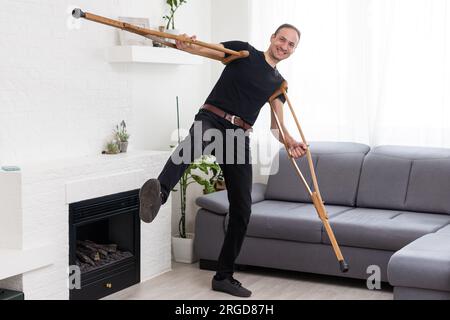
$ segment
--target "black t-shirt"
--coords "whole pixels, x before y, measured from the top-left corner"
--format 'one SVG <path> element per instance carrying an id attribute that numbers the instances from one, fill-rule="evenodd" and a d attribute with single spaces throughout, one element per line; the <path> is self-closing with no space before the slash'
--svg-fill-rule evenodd
<path id="1" fill-rule="evenodd" d="M 251 125 L 255 123 L 261 109 L 269 99 L 280 87 L 284 80 L 276 68 L 274 68 L 266 62 L 264 52 L 258 51 L 247 42 L 235 41 L 221 43 L 228 49 L 238 51 L 245 50 L 249 50 L 249 57 L 235 60 L 226 66 L 219 79 L 205 103 L 216 106 L 230 114 L 238 116 Z M 285 99 L 283 95 L 279 95 L 279 99 L 284 103 Z"/>

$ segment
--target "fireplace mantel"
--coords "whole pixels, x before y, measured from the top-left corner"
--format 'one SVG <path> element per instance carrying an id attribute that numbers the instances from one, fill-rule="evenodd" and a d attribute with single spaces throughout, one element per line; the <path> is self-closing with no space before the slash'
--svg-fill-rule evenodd
<path id="1" fill-rule="evenodd" d="M 0 269 L 0 280 L 6 279 L 17 275 L 22 274 L 48 266 L 54 263 L 55 257 L 53 253 L 55 250 L 55 245 L 46 245 L 37 248 L 33 248 L 25 250 L 9 249 L 0 249 L 0 261 L 2 261 L 2 265 Z"/>

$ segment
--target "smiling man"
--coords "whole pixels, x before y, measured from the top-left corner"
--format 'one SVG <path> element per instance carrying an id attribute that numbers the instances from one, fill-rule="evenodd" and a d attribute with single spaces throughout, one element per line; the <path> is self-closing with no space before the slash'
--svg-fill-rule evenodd
<path id="1" fill-rule="evenodd" d="M 218 260 L 217 272 L 212 281 L 212 289 L 218 291 L 241 297 L 251 297 L 251 291 L 245 288 L 233 277 L 235 261 L 239 255 L 246 233 L 251 214 L 252 168 L 250 157 L 250 143 L 248 134 L 256 120 L 262 108 L 284 81 L 276 67 L 278 63 L 290 57 L 295 51 L 301 35 L 298 29 L 292 25 L 284 24 L 279 27 L 270 39 L 270 46 L 266 52 L 259 51 L 246 42 L 236 41 L 224 42 L 219 45 L 237 51 L 248 50 L 250 55 L 246 58 L 235 60 L 227 65 L 215 86 L 196 116 L 188 137 L 181 143 L 167 162 L 158 179 L 151 179 L 144 184 L 140 192 L 140 218 L 147 223 L 152 222 L 161 207 L 167 200 L 170 192 L 179 181 L 189 164 L 204 152 L 212 142 L 204 137 L 212 136 L 209 132 L 213 131 L 221 133 L 222 137 L 213 142 L 222 146 L 221 150 L 215 150 L 216 157 L 223 171 L 228 194 L 229 206 L 229 220 L 225 237 Z M 275 110 L 285 131 L 287 147 L 294 158 L 301 158 L 306 152 L 307 147 L 302 143 L 297 142 L 284 127 L 283 114 L 284 95 L 280 95 L 274 102 Z M 206 53 L 222 58 L 226 57 L 224 53 L 184 42 L 177 41 L 178 48 L 191 53 Z M 272 117 L 271 129 L 277 130 L 276 120 Z M 274 135 L 279 139 L 279 135 Z"/>

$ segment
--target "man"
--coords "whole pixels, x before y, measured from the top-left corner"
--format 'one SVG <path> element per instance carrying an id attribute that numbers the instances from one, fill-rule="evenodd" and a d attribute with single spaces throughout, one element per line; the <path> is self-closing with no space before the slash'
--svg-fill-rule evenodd
<path id="1" fill-rule="evenodd" d="M 249 133 L 261 109 L 277 89 L 279 89 L 284 80 L 276 68 L 277 64 L 293 54 L 299 42 L 301 35 L 297 28 L 286 23 L 277 29 L 270 39 L 270 45 L 267 51 L 263 52 L 257 50 L 247 43 L 238 41 L 224 42 L 220 46 L 236 51 L 249 50 L 249 57 L 236 60 L 226 66 L 220 78 L 206 101 L 196 116 L 189 135 L 180 145 L 167 162 L 158 179 L 151 179 L 141 188 L 140 197 L 141 202 L 140 215 L 143 221 L 149 223 L 156 217 L 161 205 L 166 202 L 170 192 L 179 181 L 190 162 L 196 159 L 212 145 L 210 131 L 219 132 L 223 136 L 214 135 L 214 144 L 220 146 L 209 153 L 214 153 L 223 171 L 228 194 L 229 205 L 229 221 L 222 249 L 218 259 L 217 273 L 212 280 L 212 289 L 241 297 L 250 297 L 252 292 L 243 287 L 241 283 L 233 278 L 235 260 L 238 256 L 247 230 L 251 212 L 252 166 L 250 162 Z M 290 152 L 294 158 L 301 158 L 306 152 L 307 147 L 290 136 L 283 124 L 283 112 L 284 96 L 280 95 L 274 102 L 276 112 L 286 133 L 286 141 Z M 222 58 L 226 57 L 224 53 L 184 42 L 176 41 L 177 48 L 192 53 L 207 53 Z M 276 121 L 272 115 L 271 128 L 277 130 Z"/>

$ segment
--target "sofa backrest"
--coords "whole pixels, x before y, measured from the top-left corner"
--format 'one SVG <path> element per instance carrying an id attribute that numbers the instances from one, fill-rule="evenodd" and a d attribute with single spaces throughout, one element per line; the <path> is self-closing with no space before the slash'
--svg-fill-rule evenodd
<path id="1" fill-rule="evenodd" d="M 338 205 L 355 206 L 357 193 L 361 170 L 365 155 L 369 152 L 370 148 L 366 145 L 354 143 L 328 142 L 315 142 L 310 144 L 310 148 L 321 194 L 323 199 L 327 204 Z M 270 176 L 267 187 L 265 197 L 268 200 L 273 200 L 299 202 L 312 203 L 311 199 L 288 157 L 287 153 L 283 148 L 278 155 L 279 163 L 274 160 L 274 165 L 278 167 L 278 172 Z M 312 187 L 312 181 L 307 159 L 304 157 L 296 161 L 310 187 Z"/>
<path id="2" fill-rule="evenodd" d="M 419 147 L 380 146 L 375 148 L 365 157 L 358 191 L 357 202 L 357 207 L 364 207 L 436 213 L 445 213 L 450 214 L 450 149 L 442 149 Z"/>

